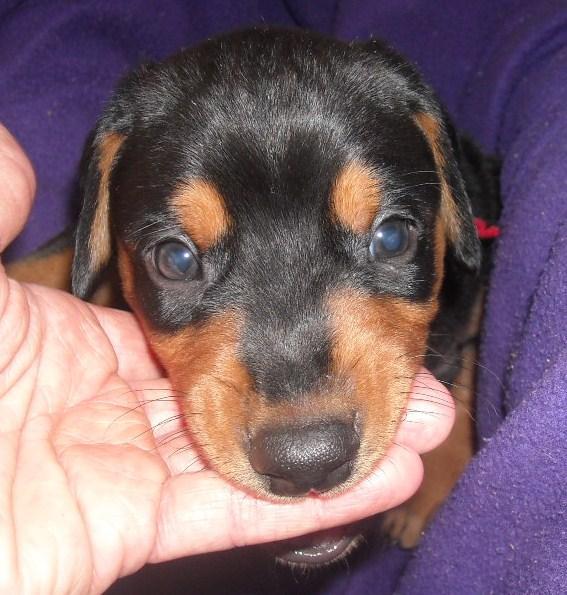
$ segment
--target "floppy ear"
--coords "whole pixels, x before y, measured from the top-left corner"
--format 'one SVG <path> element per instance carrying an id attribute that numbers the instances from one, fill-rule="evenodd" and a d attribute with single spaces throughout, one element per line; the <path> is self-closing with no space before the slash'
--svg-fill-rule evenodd
<path id="1" fill-rule="evenodd" d="M 431 149 L 440 179 L 442 200 L 441 205 L 441 214 L 449 242 L 449 253 L 457 265 L 463 266 L 472 271 L 478 271 L 481 263 L 481 249 L 473 219 L 471 205 L 460 169 L 459 164 L 461 154 L 458 140 L 447 116 L 442 109 L 432 90 L 425 84 L 416 68 L 399 54 L 379 40 L 374 39 L 357 46 L 365 52 L 365 60 L 373 66 L 373 71 L 389 79 L 389 85 L 397 95 L 408 98 L 408 107 L 412 111 L 415 122 L 423 134 Z"/>
<path id="2" fill-rule="evenodd" d="M 473 271 L 479 271 L 481 263 L 481 248 L 474 223 L 471 203 L 459 165 L 459 142 L 450 125 L 448 119 L 424 111 L 418 113 L 414 116 L 416 123 L 422 132 L 431 149 L 440 180 L 441 190 L 441 216 L 449 242 L 450 249 L 456 261 L 460 264 Z"/>
<path id="3" fill-rule="evenodd" d="M 84 299 L 91 294 L 100 275 L 109 263 L 112 250 L 109 203 L 111 174 L 125 136 L 116 132 L 98 132 L 92 135 L 84 154 L 82 165 L 81 191 L 83 198 L 83 203 L 75 238 L 75 249 L 72 272 L 72 290 L 75 295 Z"/>
<path id="4" fill-rule="evenodd" d="M 88 142 L 81 164 L 81 192 L 83 203 L 76 233 L 72 278 L 72 292 L 79 297 L 86 298 L 92 293 L 101 274 L 111 259 L 112 247 L 110 212 L 110 200 L 113 171 L 119 159 L 124 141 L 132 132 L 137 121 L 141 126 L 147 126 L 168 112 L 175 103 L 177 96 L 175 92 L 176 78 L 172 77 L 168 68 L 153 64 L 144 64 L 121 80 L 118 84 L 100 119 L 97 127 Z"/>

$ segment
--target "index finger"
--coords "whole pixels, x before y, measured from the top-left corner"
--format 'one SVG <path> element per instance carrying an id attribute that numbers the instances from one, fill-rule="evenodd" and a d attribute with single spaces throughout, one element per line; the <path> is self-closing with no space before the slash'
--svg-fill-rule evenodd
<path id="1" fill-rule="evenodd" d="M 332 498 L 309 497 L 290 503 L 275 503 L 256 498 L 232 487 L 210 470 L 173 476 L 164 487 L 158 519 L 158 531 L 153 552 L 149 561 L 159 562 L 185 556 L 254 544 L 277 541 L 353 522 L 399 505 L 415 492 L 421 483 L 423 469 L 420 457 L 413 450 L 393 445 L 375 471 L 360 484 L 340 495 Z"/>
<path id="2" fill-rule="evenodd" d="M 454 424 L 456 410 L 454 400 L 448 389 L 440 382 L 426 369 L 422 368 L 415 376 L 405 413 L 396 436 L 396 442 L 413 449 L 420 454 L 427 453 L 441 444 L 448 436 Z"/>

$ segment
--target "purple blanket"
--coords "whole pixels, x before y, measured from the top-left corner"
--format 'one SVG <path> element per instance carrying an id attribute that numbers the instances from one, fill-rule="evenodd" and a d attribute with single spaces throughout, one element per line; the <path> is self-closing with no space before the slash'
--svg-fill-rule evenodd
<path id="1" fill-rule="evenodd" d="M 255 23 L 299 25 L 346 38 L 384 37 L 416 63 L 443 99 L 458 126 L 473 135 L 482 146 L 503 156 L 503 232 L 497 247 L 484 334 L 477 417 L 481 449 L 421 544 L 412 555 L 395 549 L 378 553 L 326 586 L 326 593 L 558 593 L 567 591 L 567 480 L 565 434 L 567 419 L 567 8 L 564 0 L 469 0 L 309 0 L 210 0 L 202 3 L 179 0 L 124 0 L 4 2 L 0 7 L 0 119 L 16 134 L 32 158 L 39 178 L 38 200 L 28 228 L 11 249 L 11 256 L 24 254 L 58 232 L 70 221 L 73 210 L 72 189 L 82 144 L 118 76 L 141 61 L 158 58 L 220 31 Z M 183 592 L 191 592 L 191 576 L 186 576 Z M 157 592 L 148 586 L 135 592 Z"/>

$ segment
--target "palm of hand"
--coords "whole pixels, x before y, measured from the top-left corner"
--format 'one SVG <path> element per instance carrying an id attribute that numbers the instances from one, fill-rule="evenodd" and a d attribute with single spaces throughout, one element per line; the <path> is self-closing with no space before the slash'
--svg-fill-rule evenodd
<path id="1" fill-rule="evenodd" d="M 159 424 L 160 417 L 174 415 L 175 404 L 165 380 L 151 394 L 151 407 L 140 406 L 141 400 L 147 397 L 125 378 L 155 378 L 157 370 L 149 355 L 138 348 L 120 363 L 110 341 L 91 307 L 63 294 L 39 288 L 23 288 L 4 279 L 4 310 L 0 327 L 0 342 L 5 346 L 4 353 L 12 353 L 11 344 L 19 344 L 15 357 L 3 363 L 4 395 L 0 401 L 0 417 L 3 421 L 3 450 L 12 452 L 10 471 L 15 477 L 11 493 L 16 538 L 20 545 L 25 545 L 25 557 L 18 559 L 20 578 L 32 576 L 44 585 L 63 575 L 83 577 L 83 585 L 57 585 L 56 591 L 98 589 L 108 586 L 117 577 L 135 570 L 148 560 L 155 546 L 158 513 L 163 485 L 170 474 L 165 450 L 176 448 L 188 438 L 179 434 L 180 421 Z M 140 330 L 133 324 L 121 326 L 121 342 L 135 341 Z M 150 428 L 157 423 L 161 433 L 157 441 L 165 444 L 160 453 L 156 449 L 156 437 Z M 76 566 L 79 572 L 60 572 L 60 564 Z M 164 439 L 164 432 L 173 432 L 174 440 Z"/>

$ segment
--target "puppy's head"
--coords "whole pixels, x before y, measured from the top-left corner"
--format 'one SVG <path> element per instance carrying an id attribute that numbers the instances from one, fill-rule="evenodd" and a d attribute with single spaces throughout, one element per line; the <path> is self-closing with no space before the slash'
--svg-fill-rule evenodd
<path id="1" fill-rule="evenodd" d="M 87 155 L 83 210 L 78 228 L 72 287 L 79 296 L 87 296 L 112 255 L 116 255 L 126 299 L 143 324 L 149 340 L 182 397 L 189 428 L 204 457 L 219 473 L 251 492 L 271 498 L 301 496 L 311 491 L 335 493 L 360 480 L 377 464 L 389 446 L 403 412 L 414 373 L 421 364 L 431 321 L 436 316 L 445 260 L 449 257 L 467 270 L 478 267 L 479 248 L 444 117 L 432 95 L 409 65 L 379 44 L 349 45 L 305 33 L 261 30 L 236 34 L 206 43 L 161 64 L 141 69 L 122 83 L 100 121 Z"/>

